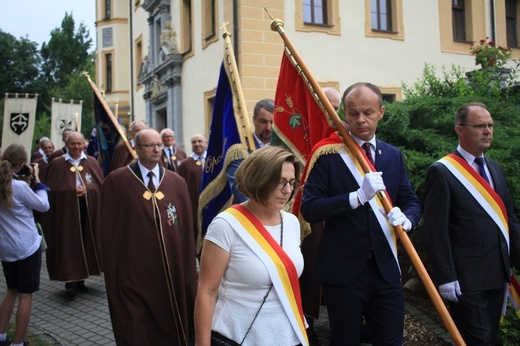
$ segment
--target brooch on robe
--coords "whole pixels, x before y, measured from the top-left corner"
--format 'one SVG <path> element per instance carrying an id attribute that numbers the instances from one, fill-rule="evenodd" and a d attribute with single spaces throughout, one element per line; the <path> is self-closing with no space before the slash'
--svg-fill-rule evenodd
<path id="1" fill-rule="evenodd" d="M 177 214 L 176 207 L 170 203 L 168 204 L 167 213 L 167 221 L 169 226 L 176 225 L 177 225 Z"/>
<path id="2" fill-rule="evenodd" d="M 81 172 L 84 169 L 82 165 L 78 165 L 78 167 L 77 168 L 73 166 L 70 167 L 70 171 L 74 173 L 77 171 Z"/>
<path id="3" fill-rule="evenodd" d="M 164 194 L 160 191 L 155 191 L 157 192 L 153 193 L 147 190 L 143 194 L 143 198 L 148 201 L 149 199 L 150 201 L 151 197 L 155 195 L 155 196 L 158 200 L 162 200 L 164 198 Z"/>

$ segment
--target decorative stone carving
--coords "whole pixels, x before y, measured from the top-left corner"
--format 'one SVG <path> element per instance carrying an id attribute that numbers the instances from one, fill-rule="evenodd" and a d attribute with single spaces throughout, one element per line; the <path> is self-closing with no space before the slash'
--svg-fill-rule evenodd
<path id="1" fill-rule="evenodd" d="M 171 54 L 177 54 L 179 53 L 177 44 L 176 39 L 176 34 L 171 28 L 171 22 L 166 22 L 163 30 L 160 35 L 160 41 L 161 47 L 160 52 L 163 59 L 167 56 Z"/>
<path id="2" fill-rule="evenodd" d="M 158 78 L 156 74 L 154 74 L 151 82 L 152 86 L 152 90 L 151 93 L 150 98 L 154 98 L 165 92 L 163 85 L 161 83 Z"/>

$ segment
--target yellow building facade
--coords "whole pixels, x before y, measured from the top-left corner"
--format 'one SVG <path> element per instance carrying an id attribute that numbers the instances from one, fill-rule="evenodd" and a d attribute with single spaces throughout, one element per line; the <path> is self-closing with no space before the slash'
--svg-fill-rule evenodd
<path id="1" fill-rule="evenodd" d="M 96 81 L 104 90 L 111 107 L 119 100 L 120 114 L 127 112 L 129 120 L 145 120 L 157 130 L 167 127 L 174 129 L 179 146 L 189 146 L 189 138 L 196 132 L 208 134 L 213 101 L 224 50 L 221 26 L 225 21 L 231 34 L 247 107 L 251 115 L 256 100 L 274 97 L 283 50 L 283 42 L 279 34 L 270 30 L 271 17 L 283 20 L 285 31 L 313 76 L 322 86 L 331 86 L 342 92 L 353 82 L 366 81 L 379 85 L 388 100 L 402 100 L 402 83 L 411 85 L 420 77 L 425 63 L 435 66 L 440 75 L 443 67 L 460 66 L 467 71 L 475 69 L 474 58 L 469 53 L 469 43 L 491 37 L 500 45 L 512 47 L 517 58 L 520 0 L 503 1 L 469 0 L 266 0 L 260 2 L 256 0 L 130 0 L 97 0 L 97 50 Z M 107 28 L 112 30 L 112 45 L 108 39 Z M 109 17 L 106 12 L 107 3 L 113 9 Z M 111 89 L 106 88 L 111 80 Z"/>

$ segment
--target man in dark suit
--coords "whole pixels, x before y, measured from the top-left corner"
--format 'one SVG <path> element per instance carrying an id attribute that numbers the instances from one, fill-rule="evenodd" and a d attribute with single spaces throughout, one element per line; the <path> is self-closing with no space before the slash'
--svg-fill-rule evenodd
<path id="1" fill-rule="evenodd" d="M 165 128 L 160 133 L 164 146 L 162 153 L 162 163 L 163 167 L 168 169 L 172 171 L 178 171 L 180 163 L 187 157 L 185 151 L 177 147 L 174 132 L 170 128 Z"/>
<path id="2" fill-rule="evenodd" d="M 253 136 L 256 150 L 270 145 L 272 131 L 272 127 L 274 119 L 274 100 L 270 99 L 262 99 L 256 103 L 253 112 L 253 123 L 254 127 Z M 247 200 L 247 199 L 238 189 L 235 178 L 235 173 L 238 167 L 248 154 L 246 150 L 239 149 L 232 152 L 228 152 L 228 157 L 232 156 L 236 157 L 226 168 L 226 176 L 233 195 L 233 204 L 241 203 Z"/>
<path id="3" fill-rule="evenodd" d="M 493 138 L 493 120 L 486 106 L 480 103 L 470 103 L 462 106 L 457 112 L 455 119 L 455 131 L 459 140 L 459 144 L 455 152 L 436 162 L 428 169 L 425 182 L 424 217 L 429 255 L 435 280 L 439 287 L 439 292 L 448 302 L 451 314 L 463 338 L 468 345 L 496 345 L 500 317 L 504 301 L 505 288 L 510 279 L 510 264 L 520 267 L 517 259 L 520 229 L 510 198 L 504 172 L 498 164 L 483 155 L 490 146 Z"/>
<path id="4" fill-rule="evenodd" d="M 375 134 L 378 122 L 382 119 L 385 110 L 380 89 L 369 83 L 355 83 L 344 92 L 342 100 L 351 136 L 357 144 L 367 146 L 367 157 L 373 161 L 374 172 L 365 174 L 359 170 L 351 151 L 344 146 L 339 136 L 335 134 L 317 145 L 309 162 L 314 162 L 304 185 L 301 213 L 308 222 L 326 221 L 319 246 L 317 262 L 317 277 L 322 283 L 324 298 L 327 304 L 331 333 L 331 345 L 359 345 L 361 336 L 362 320 L 364 315 L 375 344 L 402 345 L 404 322 L 404 300 L 394 234 L 392 226 L 401 225 L 405 231 L 410 231 L 420 220 L 420 203 L 409 182 L 404 164 L 404 159 L 400 150 L 380 140 L 376 140 Z M 395 207 L 385 216 L 374 197 L 379 190 L 386 190 Z"/>

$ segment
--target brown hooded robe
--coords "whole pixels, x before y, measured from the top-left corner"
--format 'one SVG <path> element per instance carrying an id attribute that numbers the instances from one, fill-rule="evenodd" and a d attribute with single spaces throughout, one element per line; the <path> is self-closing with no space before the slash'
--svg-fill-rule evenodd
<path id="1" fill-rule="evenodd" d="M 100 227 L 99 220 L 99 197 L 101 185 L 103 181 L 103 173 L 99 164 L 94 158 L 89 156 L 82 160 L 77 170 L 71 163 L 65 160 L 65 155 L 55 159 L 50 163 L 45 172 L 45 184 L 49 186 L 51 190 L 49 194 L 50 210 L 42 215 L 42 224 L 46 241 L 48 246 L 46 257 L 48 270 L 50 279 L 67 282 L 85 280 L 91 275 L 99 275 L 102 271 L 102 263 L 98 244 Z M 81 227 L 80 208 L 80 199 L 76 195 L 76 171 L 79 171 L 83 184 L 86 188 L 86 194 L 84 198 L 86 204 L 84 228 Z"/>
<path id="2" fill-rule="evenodd" d="M 102 188 L 102 245 L 105 268 L 105 279 L 112 324 L 117 345 L 186 345 L 193 332 L 193 314 L 197 283 L 196 272 L 196 260 L 192 227 L 191 203 L 185 181 L 175 173 L 161 168 L 160 183 L 154 196 L 146 187 L 137 162 L 108 174 Z M 158 207 L 159 215 L 153 213 Z"/>

